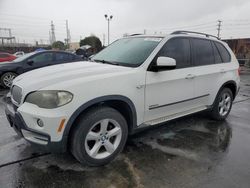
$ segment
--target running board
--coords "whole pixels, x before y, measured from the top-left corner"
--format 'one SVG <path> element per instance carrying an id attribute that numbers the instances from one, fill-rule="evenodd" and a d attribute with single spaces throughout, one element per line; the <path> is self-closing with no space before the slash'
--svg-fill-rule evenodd
<path id="1" fill-rule="evenodd" d="M 178 113 L 163 117 L 149 121 L 148 121 L 142 124 L 149 126 L 158 124 L 171 120 L 181 117 L 195 113 L 201 111 L 208 109 L 206 106 L 202 106 L 202 107 L 193 108 L 193 109 Z"/>

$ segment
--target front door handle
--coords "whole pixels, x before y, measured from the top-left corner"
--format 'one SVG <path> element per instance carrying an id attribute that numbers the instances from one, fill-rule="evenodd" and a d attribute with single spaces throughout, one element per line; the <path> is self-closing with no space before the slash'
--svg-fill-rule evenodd
<path id="1" fill-rule="evenodd" d="M 196 76 L 192 74 L 188 74 L 185 78 L 186 79 L 192 79 L 196 77 Z"/>

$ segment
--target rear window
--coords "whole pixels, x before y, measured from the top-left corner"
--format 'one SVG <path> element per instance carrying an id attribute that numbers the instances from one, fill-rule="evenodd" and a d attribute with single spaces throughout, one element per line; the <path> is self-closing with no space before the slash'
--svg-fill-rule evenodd
<path id="1" fill-rule="evenodd" d="M 209 40 L 199 39 L 192 39 L 194 55 L 194 62 L 196 66 L 207 65 L 214 64 L 214 57 L 212 45 L 210 41 Z"/>
<path id="2" fill-rule="evenodd" d="M 220 43 L 216 42 L 214 42 L 221 56 L 223 62 L 230 62 L 231 61 L 231 57 L 229 53 L 225 47 Z"/>

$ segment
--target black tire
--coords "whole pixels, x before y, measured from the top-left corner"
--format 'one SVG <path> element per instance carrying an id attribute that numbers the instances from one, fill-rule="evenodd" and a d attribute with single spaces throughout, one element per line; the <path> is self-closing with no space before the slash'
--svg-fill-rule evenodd
<path id="1" fill-rule="evenodd" d="M 230 112 L 232 107 L 233 101 L 233 95 L 231 89 L 227 88 L 223 88 L 219 93 L 217 96 L 213 105 L 212 112 L 211 110 L 211 115 L 212 119 L 220 121 L 225 120 Z M 224 94 L 228 95 L 229 97 L 230 95 L 230 106 L 227 112 L 224 113 L 226 114 L 221 114 L 219 108 L 220 108 L 219 105 L 221 101 Z"/>
<path id="2" fill-rule="evenodd" d="M 124 117 L 116 110 L 112 108 L 102 106 L 104 107 L 100 107 L 94 108 L 89 111 L 85 114 L 82 115 L 76 123 L 77 123 L 72 133 L 71 140 L 71 148 L 70 148 L 73 155 L 80 163 L 90 166 L 101 166 L 107 164 L 113 160 L 123 149 L 127 139 L 128 133 L 128 128 L 127 123 Z M 89 131 L 91 131 L 97 122 L 105 120 L 106 119 L 108 119 L 116 121 L 119 124 L 121 132 L 121 136 L 118 138 L 120 139 L 118 147 L 108 156 L 102 159 L 97 159 L 90 156 L 87 151 L 86 145 L 87 134 L 88 136 Z M 100 141 L 94 141 L 94 145 L 98 142 L 102 142 L 98 139 Z M 111 136 L 107 141 L 111 142 Z M 101 122 L 100 124 L 100 130 L 101 128 Z M 105 146 L 100 146 L 104 147 L 105 150 Z"/>
<path id="3" fill-rule="evenodd" d="M 17 75 L 16 73 L 10 72 L 6 72 L 8 73 L 4 73 L 1 77 L 0 82 L 1 80 L 1 85 L 5 88 L 10 88 L 13 80 Z M 10 81 L 8 85 L 5 79 L 9 78 L 7 77 L 12 78 L 11 83 Z"/>

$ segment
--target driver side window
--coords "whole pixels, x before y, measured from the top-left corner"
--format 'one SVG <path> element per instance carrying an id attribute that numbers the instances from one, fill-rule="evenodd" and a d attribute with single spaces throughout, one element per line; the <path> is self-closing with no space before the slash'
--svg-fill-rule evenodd
<path id="1" fill-rule="evenodd" d="M 176 68 L 186 68 L 191 66 L 190 53 L 190 43 L 189 39 L 185 38 L 174 38 L 167 41 L 167 42 L 162 48 L 158 54 L 158 57 L 163 56 L 172 58 L 176 60 Z"/>

